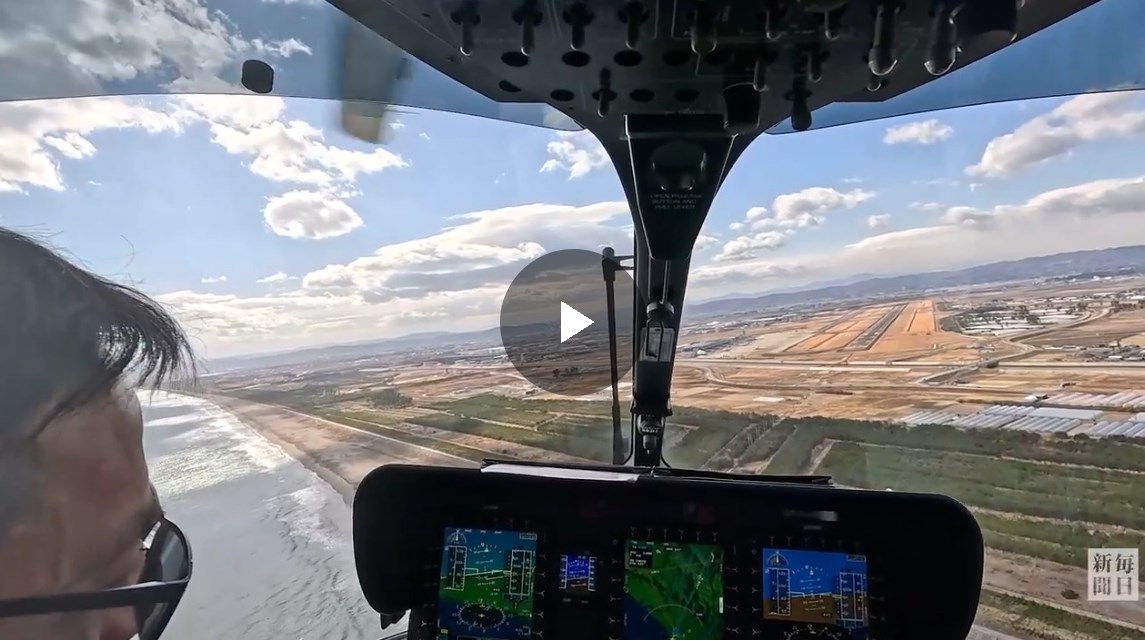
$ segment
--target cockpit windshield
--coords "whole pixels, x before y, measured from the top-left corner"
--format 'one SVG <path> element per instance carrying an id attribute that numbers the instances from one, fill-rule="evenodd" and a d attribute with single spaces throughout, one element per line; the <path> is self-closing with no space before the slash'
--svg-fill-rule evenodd
<path id="1" fill-rule="evenodd" d="M 640 436 L 629 429 L 633 357 L 659 357 L 633 338 L 634 284 L 616 273 L 615 298 L 606 304 L 602 255 L 631 256 L 638 233 L 619 173 L 602 143 L 546 96 L 479 94 L 397 49 L 323 0 L 27 0 L 0 6 L 0 226 L 41 239 L 87 269 L 150 294 L 186 328 L 201 363 L 198 379 L 179 379 L 142 398 L 150 475 L 166 507 L 196 546 L 196 577 L 165 638 L 377 638 L 379 624 L 354 582 L 347 500 L 366 473 L 380 464 L 407 462 L 476 467 L 485 459 L 578 464 L 625 462 Z M 1103 0 L 1001 52 L 884 102 L 862 93 L 815 111 L 812 130 L 794 133 L 789 119 L 769 128 L 743 153 L 719 193 L 693 248 L 676 349 L 662 463 L 671 467 L 746 474 L 830 475 L 843 488 L 946 493 L 970 508 L 986 536 L 986 566 L 975 634 L 994 639 L 1145 638 L 1143 601 L 1094 591 L 1092 553 L 1145 546 L 1145 98 L 1145 0 Z M 560 366 L 538 366 L 513 346 L 539 336 L 562 355 Z M 577 265 L 575 283 L 533 265 L 558 253 Z M 505 328 L 507 300 L 552 311 Z M 613 321 L 619 360 L 614 396 L 608 344 Z"/>
<path id="2" fill-rule="evenodd" d="M 485 96 L 457 84 L 436 69 L 407 55 L 324 0 L 279 0 L 250 3 L 233 0 L 158 0 L 142 3 L 62 0 L 51 3 L 13 3 L 5 7 L 0 34 L 0 74 L 5 80 L 0 89 L 1 101 L 107 95 L 206 94 L 248 94 L 265 91 L 280 97 L 360 101 L 368 114 L 380 110 L 379 105 L 445 111 L 569 131 L 582 127 L 546 101 L 508 88 L 495 96 Z M 1135 27 L 1145 19 L 1145 6 L 1134 0 L 1104 0 L 999 52 L 935 82 L 890 99 L 860 91 L 850 98 L 816 111 L 813 127 L 819 128 L 942 109 L 995 102 L 1145 88 L 1145 60 Z M 273 82 L 265 85 L 248 65 L 244 86 L 244 62 L 265 62 L 273 72 Z M 772 133 L 792 132 L 789 119 L 768 130 Z M 390 56 L 391 65 L 378 65 L 379 56 Z M 444 9 L 427 6 L 427 13 Z"/>

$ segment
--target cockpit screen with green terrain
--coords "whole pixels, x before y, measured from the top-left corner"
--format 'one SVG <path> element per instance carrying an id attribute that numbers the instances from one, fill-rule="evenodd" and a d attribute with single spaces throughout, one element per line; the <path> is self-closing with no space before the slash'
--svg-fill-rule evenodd
<path id="1" fill-rule="evenodd" d="M 649 541 L 628 541 L 625 552 L 625 597 L 623 636 L 625 640 L 703 640 L 720 637 L 723 627 L 723 579 L 724 551 L 719 545 Z"/>
<path id="2" fill-rule="evenodd" d="M 443 640 L 466 637 L 476 637 L 500 640 L 516 640 L 530 637 L 532 628 L 534 575 L 538 536 L 530 533 L 474 529 L 446 528 L 440 570 L 439 603 L 439 637 Z"/>

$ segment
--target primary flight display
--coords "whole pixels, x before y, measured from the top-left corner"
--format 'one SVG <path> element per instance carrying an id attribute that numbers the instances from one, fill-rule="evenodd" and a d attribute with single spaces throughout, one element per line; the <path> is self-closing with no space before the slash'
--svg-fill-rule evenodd
<path id="1" fill-rule="evenodd" d="M 465 637 L 477 637 L 495 640 L 523 640 L 530 637 L 532 628 L 537 537 L 534 533 L 479 529 L 445 528 L 441 561 L 438 597 L 438 636 L 444 640 Z"/>

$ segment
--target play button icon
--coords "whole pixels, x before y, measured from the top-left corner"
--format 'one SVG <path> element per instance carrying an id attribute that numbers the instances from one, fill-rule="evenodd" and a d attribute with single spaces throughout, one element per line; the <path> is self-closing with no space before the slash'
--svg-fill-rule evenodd
<path id="1" fill-rule="evenodd" d="M 608 333 L 609 321 L 607 292 L 600 253 L 584 250 L 561 250 L 546 254 L 528 264 L 514 279 L 506 293 L 501 308 L 500 331 L 507 358 L 519 374 L 536 387 L 553 394 L 572 397 L 582 397 L 603 392 L 601 400 L 607 400 L 611 374 Z M 618 375 L 622 385 L 631 367 L 632 354 L 633 282 L 627 271 L 615 271 L 614 293 Z"/>
<path id="2" fill-rule="evenodd" d="M 578 311 L 562 301 L 560 312 L 560 341 L 562 344 L 588 327 L 593 324 L 593 320 Z"/>

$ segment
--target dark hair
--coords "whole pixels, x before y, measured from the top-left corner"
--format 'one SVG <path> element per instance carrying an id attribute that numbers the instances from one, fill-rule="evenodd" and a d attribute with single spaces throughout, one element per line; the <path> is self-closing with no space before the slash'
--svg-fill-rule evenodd
<path id="1" fill-rule="evenodd" d="M 17 506 L 19 492 L 28 492 L 27 480 L 34 475 L 26 442 L 59 416 L 82 407 L 108 393 L 122 379 L 131 374 L 139 381 L 159 384 L 179 372 L 193 373 L 194 365 L 188 340 L 174 319 L 155 302 L 135 289 L 106 280 L 74 265 L 44 245 L 24 235 L 0 227 L 0 536 Z"/>

